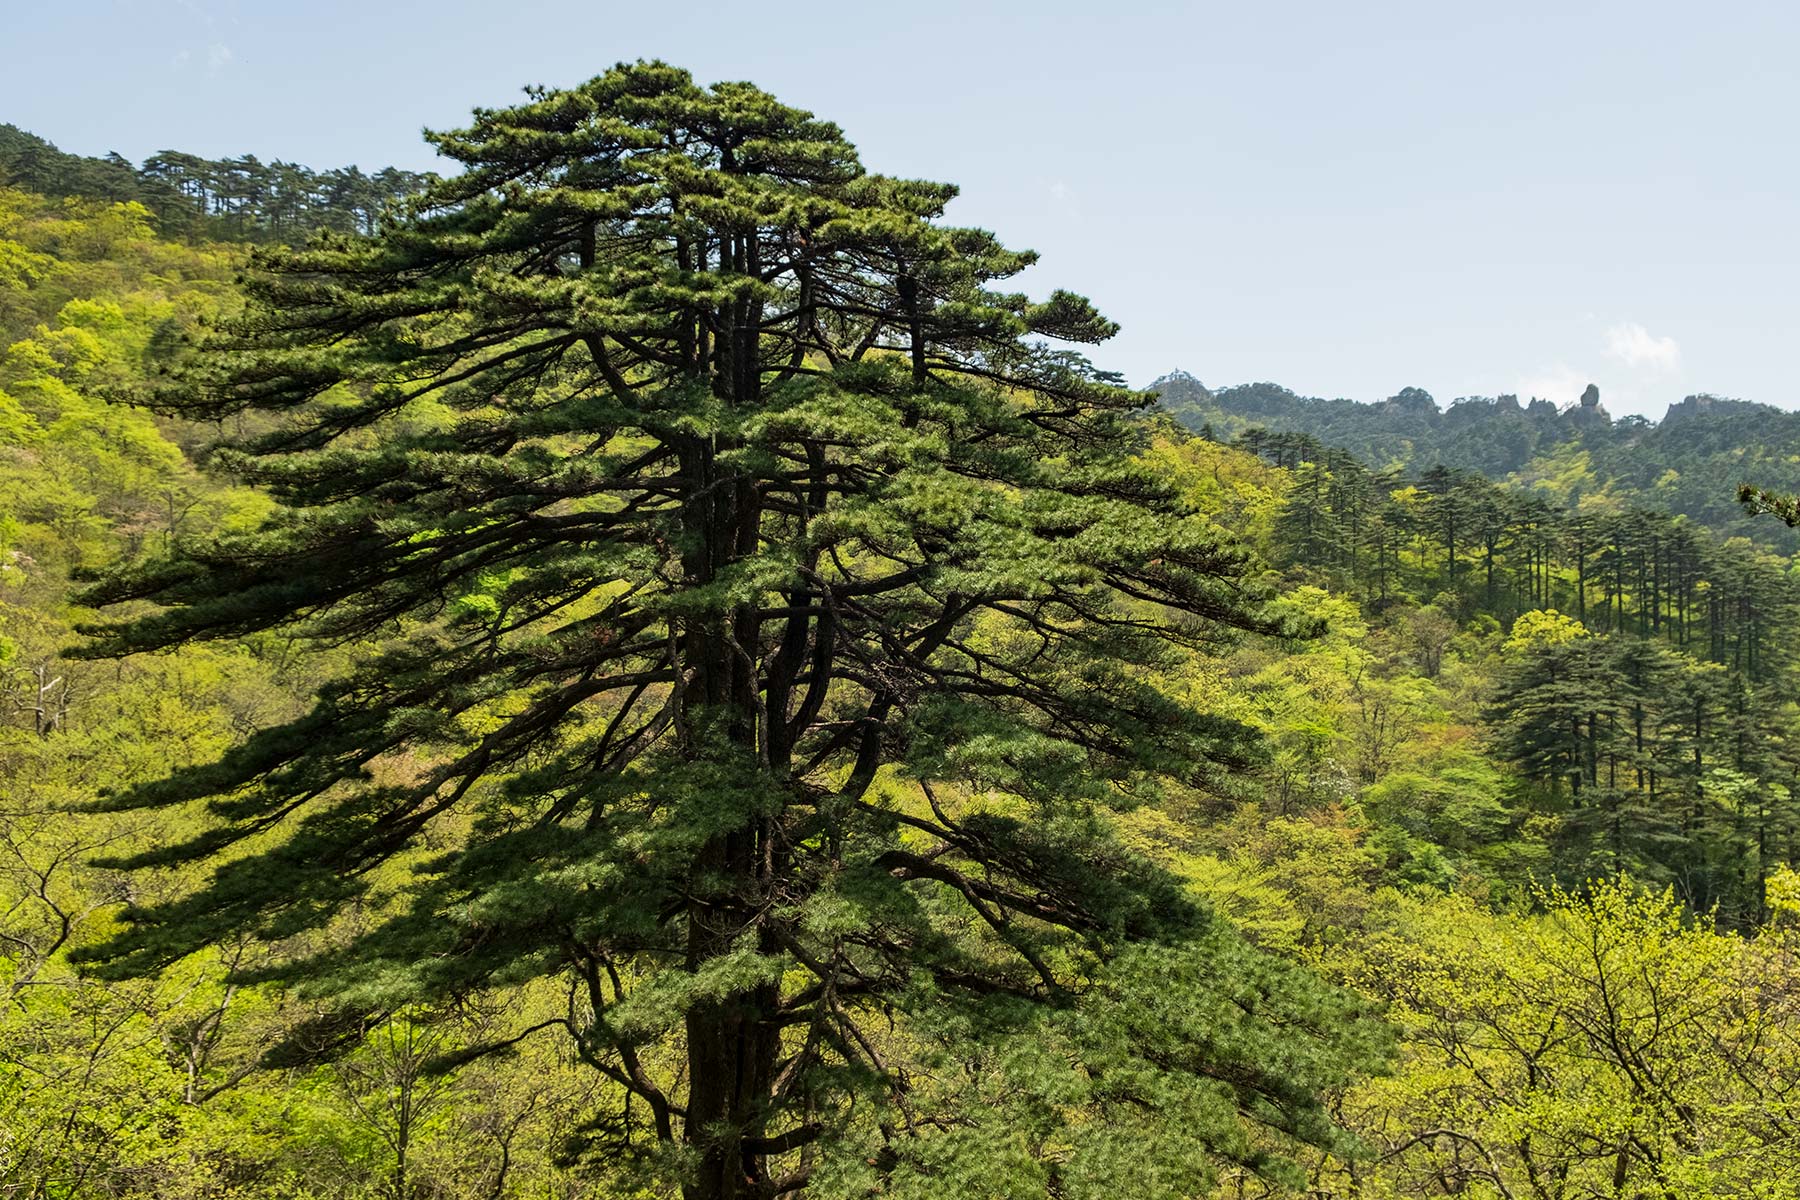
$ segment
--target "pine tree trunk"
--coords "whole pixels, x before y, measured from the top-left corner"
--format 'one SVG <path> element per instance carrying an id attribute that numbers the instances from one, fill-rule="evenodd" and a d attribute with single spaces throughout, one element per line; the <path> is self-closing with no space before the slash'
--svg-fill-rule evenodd
<path id="1" fill-rule="evenodd" d="M 764 1156 L 757 1149 L 774 1080 L 779 1035 L 773 1019 L 777 998 L 772 984 L 691 1009 L 686 1018 L 689 1088 L 684 1140 L 696 1154 L 698 1167 L 693 1183 L 683 1189 L 684 1200 L 732 1200 L 764 1194 Z M 742 905 L 716 905 L 709 911 L 693 911 L 689 923 L 689 961 L 695 967 L 731 949 L 731 933 L 746 926 L 754 916 Z M 728 877 L 750 883 L 753 840 L 741 833 L 729 836 L 717 849 Z"/>
<path id="2" fill-rule="evenodd" d="M 692 1006 L 685 1017 L 688 1094 L 682 1137 L 696 1159 L 693 1180 L 682 1189 L 685 1200 L 727 1200 L 768 1195 L 762 1146 L 779 1051 L 778 986 L 761 985 Z M 758 711 L 757 624 L 753 612 L 734 610 L 695 619 L 686 630 L 683 737 L 694 738 L 704 709 L 713 732 L 767 766 L 769 749 Z M 695 892 L 687 911 L 687 968 L 694 972 L 733 950 L 735 941 L 760 923 L 758 898 L 766 893 L 773 840 L 768 818 L 745 811 L 743 825 L 710 841 L 694 863 Z M 719 455 L 737 447 L 703 437 L 683 448 L 683 473 L 689 488 L 683 519 L 687 543 L 683 565 L 686 585 L 703 588 L 731 563 L 757 551 L 762 517 L 759 497 L 747 478 L 731 479 L 732 468 L 719 466 Z M 759 304 L 733 301 L 715 318 L 721 334 L 714 343 L 711 381 L 714 394 L 734 405 L 754 404 L 760 381 L 758 346 Z M 757 268 L 754 240 L 722 238 L 720 260 L 746 272 Z"/>

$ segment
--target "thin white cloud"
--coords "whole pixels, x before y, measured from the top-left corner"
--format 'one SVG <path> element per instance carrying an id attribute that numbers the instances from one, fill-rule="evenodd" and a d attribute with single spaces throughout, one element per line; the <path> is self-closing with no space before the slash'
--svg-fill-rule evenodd
<path id="1" fill-rule="evenodd" d="M 1680 369 L 1680 346 L 1673 338 L 1653 336 L 1643 325 L 1631 321 L 1611 326 L 1605 333 L 1605 348 L 1608 355 L 1635 370 L 1657 373 L 1667 373 Z"/>
<path id="2" fill-rule="evenodd" d="M 185 15 L 190 26 L 189 35 L 196 43 L 204 41 L 204 49 L 194 46 L 181 48 L 172 56 L 172 69 L 181 72 L 203 63 L 206 75 L 217 75 L 234 61 L 234 52 L 221 35 L 220 23 L 207 5 L 195 0 L 173 0 L 173 7 Z M 237 24 L 234 18 L 230 23 Z"/>

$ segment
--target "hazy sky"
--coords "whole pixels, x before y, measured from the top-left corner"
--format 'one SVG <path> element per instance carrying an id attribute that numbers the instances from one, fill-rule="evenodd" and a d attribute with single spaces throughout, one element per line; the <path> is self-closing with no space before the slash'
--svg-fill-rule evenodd
<path id="1" fill-rule="evenodd" d="M 950 214 L 1044 255 L 1024 286 L 1085 291 L 1125 329 L 1094 357 L 1139 384 L 1180 366 L 1213 385 L 1271 379 L 1306 393 L 1376 399 L 1413 384 L 1440 398 L 1514 391 L 1568 401 L 1592 378 L 1612 412 L 1650 412 L 1697 390 L 1800 407 L 1791 367 L 1800 341 L 1800 71 L 1800 4 L 1627 3 L 1058 3 L 613 3 L 608 0 L 283 0 L 0 0 L 0 116 L 82 154 L 117 150 L 135 161 L 163 148 L 334 165 L 430 167 L 419 128 L 456 126 L 471 106 L 509 104 L 525 83 L 576 84 L 620 60 L 661 56 L 705 81 L 745 78 L 843 125 L 873 170 L 954 181 L 964 189 Z"/>

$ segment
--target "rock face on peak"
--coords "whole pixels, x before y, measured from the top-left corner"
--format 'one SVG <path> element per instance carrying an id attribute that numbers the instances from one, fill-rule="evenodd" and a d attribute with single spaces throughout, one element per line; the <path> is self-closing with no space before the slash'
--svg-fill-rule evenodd
<path id="1" fill-rule="evenodd" d="M 1595 427 L 1610 427 L 1612 422 L 1607 410 L 1601 405 L 1599 388 L 1594 383 L 1589 383 L 1579 398 L 1578 402 L 1562 414 L 1564 420 L 1575 424 L 1584 429 Z"/>
<path id="2" fill-rule="evenodd" d="M 1159 390 L 1165 387 L 1184 388 L 1198 388 L 1205 391 L 1204 384 L 1192 374 L 1184 370 L 1177 368 L 1167 373 L 1154 382 L 1148 390 Z"/>
<path id="3" fill-rule="evenodd" d="M 1406 387 L 1385 402 L 1385 407 L 1399 413 L 1406 413 L 1429 419 L 1439 416 L 1439 408 L 1433 396 L 1422 388 Z"/>
<path id="4" fill-rule="evenodd" d="M 1766 404 L 1705 394 L 1693 394 L 1668 407 L 1660 424 L 1665 427 L 1676 422 L 1697 419 L 1723 419 L 1731 417 L 1750 417 L 1759 415 L 1778 416 L 1784 415 L 1781 410 Z"/>

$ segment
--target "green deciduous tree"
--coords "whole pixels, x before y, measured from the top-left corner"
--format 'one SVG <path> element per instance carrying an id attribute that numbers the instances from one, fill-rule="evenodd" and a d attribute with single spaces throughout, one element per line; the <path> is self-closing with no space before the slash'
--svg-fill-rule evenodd
<path id="1" fill-rule="evenodd" d="M 1541 916 L 1497 917 L 1459 898 L 1389 899 L 1341 964 L 1346 977 L 1386 1000 L 1403 1037 L 1402 1067 L 1390 1077 L 1368 1081 L 1346 1100 L 1346 1113 L 1381 1148 L 1375 1163 L 1348 1172 L 1353 1194 L 1382 1198 L 1451 1195 L 1504 1198 L 1657 1197 L 1673 1200 L 1742 1195 L 1784 1200 L 1800 1194 L 1794 1100 L 1800 1080 L 1800 983 L 1792 934 L 1775 929 L 1745 938 L 1693 920 L 1674 899 L 1621 881 L 1594 884 L 1584 896 L 1548 893 Z M 1791 871 L 1770 881 L 1792 887 Z"/>

